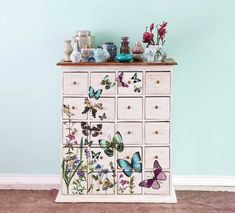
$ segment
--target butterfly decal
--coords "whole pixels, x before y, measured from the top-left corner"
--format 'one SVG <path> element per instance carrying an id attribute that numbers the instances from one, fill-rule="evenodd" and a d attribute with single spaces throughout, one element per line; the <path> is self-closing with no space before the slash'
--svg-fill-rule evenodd
<path id="1" fill-rule="evenodd" d="M 154 176 L 152 178 L 144 180 L 143 181 L 139 183 L 139 186 L 143 187 L 156 189 L 156 190 L 160 188 L 160 184 L 161 182 L 159 181 L 165 181 L 167 178 L 164 172 L 163 172 L 161 167 L 158 161 L 159 160 L 155 160 L 153 166 L 153 170 Z"/>
<path id="2" fill-rule="evenodd" d="M 96 118 L 96 114 L 98 110 L 102 110 L 103 108 L 103 107 L 102 103 L 91 104 L 93 103 L 87 98 L 85 98 L 84 105 L 85 103 L 85 107 L 83 112 L 82 113 L 82 114 L 89 113 L 87 112 L 91 111 L 93 117 Z"/>
<path id="3" fill-rule="evenodd" d="M 89 86 L 89 94 L 88 92 L 89 98 L 95 98 L 95 100 L 98 100 L 100 97 L 102 93 L 102 89 L 100 89 L 96 91 L 94 89 L 92 86 Z"/>
<path id="4" fill-rule="evenodd" d="M 107 90 L 113 87 L 114 85 L 115 87 L 115 82 L 111 82 L 111 80 L 110 80 L 108 75 L 106 75 L 101 82 L 101 86 L 102 84 L 105 88 Z"/>
<path id="5" fill-rule="evenodd" d="M 117 162 L 120 168 L 121 167 L 123 169 L 123 173 L 127 176 L 130 177 L 132 175 L 133 171 L 133 170 L 139 173 L 143 172 L 142 171 L 142 166 L 140 154 L 139 152 L 135 152 L 133 155 L 130 163 L 127 161 L 123 159 L 117 159 Z"/>
<path id="6" fill-rule="evenodd" d="M 96 152 L 92 151 L 91 150 L 92 155 L 92 159 L 96 161 L 97 160 L 99 159 L 101 152 L 94 153 Z"/>
<path id="7" fill-rule="evenodd" d="M 107 190 L 109 189 L 107 188 L 111 188 L 115 185 L 107 178 L 106 179 L 102 181 L 102 190 L 106 191 Z"/>
<path id="8" fill-rule="evenodd" d="M 142 81 L 138 78 L 137 77 L 137 73 L 136 73 L 131 77 L 131 81 L 132 79 L 134 83 L 135 83 Z"/>
<path id="9" fill-rule="evenodd" d="M 114 135 L 112 139 L 112 140 L 109 141 L 104 139 L 100 139 L 99 142 L 100 147 L 104 150 L 104 152 L 107 156 L 112 157 L 114 153 L 114 150 L 118 150 L 116 151 L 121 152 L 124 150 L 124 143 L 122 141 L 122 137 L 119 131 L 117 131 Z"/>
<path id="10" fill-rule="evenodd" d="M 104 115 L 101 115 L 97 116 L 101 119 L 99 120 L 103 120 L 102 121 L 107 118 L 105 113 L 102 114 Z"/>
<path id="11" fill-rule="evenodd" d="M 99 134 L 102 128 L 102 124 L 98 124 L 93 126 L 89 126 L 88 123 L 83 121 L 84 122 L 81 122 L 82 133 L 86 136 L 92 135 L 90 136 L 95 137 L 97 137 Z"/>
<path id="12" fill-rule="evenodd" d="M 134 85 L 134 92 L 136 92 L 140 93 L 142 88 L 143 87 L 141 87 Z"/>
<path id="13" fill-rule="evenodd" d="M 123 78 L 124 74 L 122 71 L 117 77 L 116 79 L 117 83 L 117 86 L 120 87 L 129 87 L 129 85 L 127 83 L 123 82 Z"/>

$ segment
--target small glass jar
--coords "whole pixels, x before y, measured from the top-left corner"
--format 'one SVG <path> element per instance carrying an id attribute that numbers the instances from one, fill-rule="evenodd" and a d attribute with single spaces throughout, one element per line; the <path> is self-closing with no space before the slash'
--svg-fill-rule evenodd
<path id="1" fill-rule="evenodd" d="M 79 50 L 86 48 L 92 48 L 92 39 L 91 32 L 89 31 L 77 31 L 76 36 L 76 38 L 78 42 Z"/>

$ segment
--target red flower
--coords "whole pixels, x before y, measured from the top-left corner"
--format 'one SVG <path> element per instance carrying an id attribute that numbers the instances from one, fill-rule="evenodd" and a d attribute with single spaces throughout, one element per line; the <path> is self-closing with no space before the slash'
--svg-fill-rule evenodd
<path id="1" fill-rule="evenodd" d="M 150 26 L 150 31 L 152 34 L 152 30 L 154 29 L 154 24 L 153 22 Z"/>
<path id="2" fill-rule="evenodd" d="M 162 40 L 163 41 L 166 34 L 166 30 L 167 22 L 163 22 L 162 25 L 161 24 L 158 30 L 158 34 L 161 41 Z"/>
<path id="3" fill-rule="evenodd" d="M 146 43 L 151 43 L 153 39 L 154 35 L 150 32 L 147 32 L 147 31 L 143 33 L 143 42 Z"/>

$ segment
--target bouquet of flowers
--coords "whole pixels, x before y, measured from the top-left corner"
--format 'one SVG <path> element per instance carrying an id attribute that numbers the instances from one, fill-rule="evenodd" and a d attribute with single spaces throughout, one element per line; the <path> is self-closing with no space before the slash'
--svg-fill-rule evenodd
<path id="1" fill-rule="evenodd" d="M 148 32 L 148 27 L 146 27 L 146 31 L 143 34 L 143 43 L 147 43 L 147 48 L 150 45 L 159 45 L 163 46 L 165 42 L 165 36 L 167 32 L 166 30 L 167 22 L 163 21 L 163 23 L 161 24 L 157 24 L 156 26 L 157 32 L 156 37 L 157 35 L 156 42 L 154 39 L 154 35 L 153 31 L 155 26 L 153 22 L 149 27 L 149 31 Z"/>

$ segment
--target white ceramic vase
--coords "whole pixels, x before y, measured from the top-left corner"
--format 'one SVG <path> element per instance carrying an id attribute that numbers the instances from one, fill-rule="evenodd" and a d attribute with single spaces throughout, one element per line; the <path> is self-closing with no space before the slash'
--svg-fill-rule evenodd
<path id="1" fill-rule="evenodd" d="M 71 40 L 65 40 L 64 43 L 64 61 L 71 61 L 70 58 L 70 56 L 73 50 L 71 43 Z"/>
<path id="2" fill-rule="evenodd" d="M 80 62 L 82 59 L 81 53 L 78 51 L 78 44 L 76 40 L 73 42 L 73 51 L 70 56 L 71 61 L 74 62 Z"/>
<path id="3" fill-rule="evenodd" d="M 108 48 L 108 45 L 105 44 L 103 45 L 102 46 L 104 53 L 104 60 L 106 61 L 110 60 L 110 55 L 107 48 Z"/>

